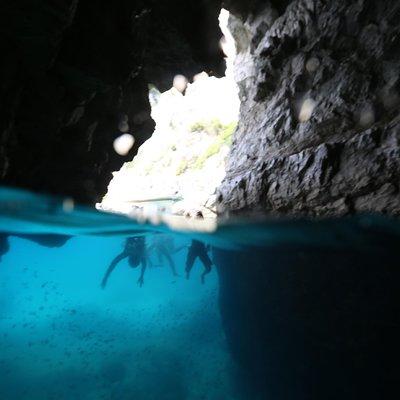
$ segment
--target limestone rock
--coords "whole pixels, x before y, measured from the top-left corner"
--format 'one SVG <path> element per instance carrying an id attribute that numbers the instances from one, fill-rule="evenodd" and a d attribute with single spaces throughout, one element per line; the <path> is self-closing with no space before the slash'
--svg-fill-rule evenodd
<path id="1" fill-rule="evenodd" d="M 345 0 L 334 1 L 304 0 L 284 2 L 251 2 L 245 7 L 243 2 L 233 0 L 229 3 L 237 13 L 231 17 L 230 26 L 237 45 L 238 54 L 235 65 L 235 73 L 242 101 L 239 126 L 236 132 L 227 167 L 227 175 L 219 190 L 219 210 L 237 212 L 252 210 L 282 214 L 339 215 L 351 212 L 377 211 L 399 214 L 400 152 L 399 86 L 400 56 L 398 5 L 396 1 L 358 1 L 351 5 Z"/>

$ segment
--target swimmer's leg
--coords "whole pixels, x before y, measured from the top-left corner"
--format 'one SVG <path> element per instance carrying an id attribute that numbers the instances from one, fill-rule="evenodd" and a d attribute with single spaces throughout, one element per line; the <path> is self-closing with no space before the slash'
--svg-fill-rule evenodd
<path id="1" fill-rule="evenodd" d="M 211 272 L 211 267 L 213 264 L 211 260 L 206 251 L 199 253 L 199 257 L 201 261 L 204 266 L 204 271 L 201 276 L 201 283 L 204 284 L 205 278 L 205 276 Z"/>
<path id="2" fill-rule="evenodd" d="M 188 254 L 187 254 L 185 271 L 186 273 L 186 279 L 189 279 L 191 270 L 193 267 L 197 255 L 191 246 L 190 248 L 189 246 Z"/>

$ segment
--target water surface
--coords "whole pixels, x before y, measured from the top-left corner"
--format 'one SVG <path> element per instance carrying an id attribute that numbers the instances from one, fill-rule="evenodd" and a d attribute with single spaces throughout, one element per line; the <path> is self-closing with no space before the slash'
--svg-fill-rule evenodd
<path id="1" fill-rule="evenodd" d="M 400 226 L 398 221 L 380 216 L 368 216 L 316 221 L 305 220 L 225 221 L 215 225 L 203 225 L 208 231 L 182 229 L 174 230 L 166 224 L 154 225 L 78 207 L 71 210 L 62 199 L 39 196 L 32 193 L 3 189 L 0 193 L 0 228 L 3 253 L 0 267 L 0 399 L 159 399 L 188 400 L 318 398 L 355 398 L 362 393 L 366 399 L 393 388 L 396 383 L 399 325 L 398 271 Z M 126 237 L 143 236 L 149 246 L 158 235 L 169 235 L 180 250 L 172 255 L 179 276 L 174 276 L 166 260 L 153 253 L 149 254 L 152 265 L 147 267 L 142 288 L 137 282 L 141 268 L 131 268 L 126 258 L 115 268 L 104 290 L 100 285 L 105 271 L 115 256 L 123 250 Z M 189 280 L 185 278 L 185 266 L 188 249 L 194 238 L 212 247 L 209 254 L 214 264 L 204 283 L 199 280 L 204 266 L 197 259 Z M 50 234 L 66 240 L 49 241 Z"/>

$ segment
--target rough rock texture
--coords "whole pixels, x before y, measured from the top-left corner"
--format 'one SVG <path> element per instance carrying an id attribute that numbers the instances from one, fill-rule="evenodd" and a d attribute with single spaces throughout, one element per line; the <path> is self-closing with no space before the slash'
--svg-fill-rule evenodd
<path id="1" fill-rule="evenodd" d="M 326 215 L 370 211 L 400 214 L 400 119 L 399 115 L 400 27 L 400 3 L 394 0 L 375 1 L 371 0 L 348 1 L 344 0 L 299 0 L 288 2 L 243 2 L 232 0 L 226 4 L 237 14 L 231 18 L 230 26 L 237 43 L 236 78 L 239 85 L 242 104 L 240 121 L 229 159 L 226 178 L 219 190 L 220 211 L 258 210 L 288 214 Z"/>
<path id="2" fill-rule="evenodd" d="M 400 14 L 398 2 L 394 0 L 372 1 L 319 0 L 271 1 L 226 0 L 222 4 L 235 14 L 230 24 L 237 43 L 236 76 L 240 87 L 242 104 L 241 121 L 232 150 L 226 179 L 220 189 L 220 209 L 235 211 L 253 209 L 283 213 L 334 214 L 370 210 L 399 213 L 399 102 Z M 220 2 L 216 0 L 189 1 L 124 0 L 92 2 L 87 0 L 16 0 L 0 5 L 0 48 L 2 56 L 0 71 L 0 173 L 2 183 L 73 196 L 79 201 L 95 202 L 104 194 L 112 172 L 133 156 L 139 145 L 151 135 L 153 128 L 147 96 L 147 83 L 155 83 L 161 90 L 169 87 L 173 76 L 179 72 L 190 76 L 203 69 L 219 72 L 222 58 L 218 46 L 220 35 L 217 22 Z M 112 148 L 113 141 L 120 133 L 117 125 L 126 119 L 137 144 L 126 157 L 117 156 Z"/>
<path id="3" fill-rule="evenodd" d="M 400 396 L 398 383 L 400 348 L 399 339 L 400 331 L 400 298 L 397 284 L 400 273 L 398 266 L 398 236 L 391 236 L 382 231 L 367 231 L 353 231 L 352 240 L 343 240 L 349 245 L 331 246 L 328 242 L 323 246 L 298 246 L 290 244 L 268 248 L 251 248 L 241 251 L 214 249 L 214 258 L 219 275 L 221 313 L 229 347 L 234 357 L 244 368 L 238 383 L 248 380 L 250 391 L 245 398 L 258 399 L 389 399 Z M 363 246 L 356 247 L 354 237 L 362 238 Z"/>
<path id="4" fill-rule="evenodd" d="M 173 76 L 179 72 L 190 77 L 203 70 L 221 72 L 223 61 L 218 45 L 221 34 L 218 25 L 218 2 L 207 0 L 192 2 L 177 0 L 162 2 L 155 0 L 126 0 L 104 1 L 74 0 L 15 0 L 2 3 L 0 7 L 0 47 L 2 58 L 0 65 L 0 177 L 2 183 L 52 193 L 69 195 L 82 202 L 96 202 L 104 195 L 113 171 L 118 170 L 124 161 L 131 160 L 139 145 L 151 135 L 155 123 L 151 120 L 147 83 L 154 83 L 161 91 L 171 87 Z M 113 140 L 121 134 L 117 126 L 127 121 L 122 130 L 132 133 L 136 139 L 136 145 L 126 157 L 118 156 L 113 149 Z"/>

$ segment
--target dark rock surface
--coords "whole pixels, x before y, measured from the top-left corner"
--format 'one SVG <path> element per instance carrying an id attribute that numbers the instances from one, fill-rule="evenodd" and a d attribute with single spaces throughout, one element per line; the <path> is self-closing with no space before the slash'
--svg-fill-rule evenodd
<path id="1" fill-rule="evenodd" d="M 372 210 L 399 214 L 399 113 L 400 25 L 398 1 L 358 1 L 332 0 L 260 1 L 225 0 L 222 4 L 234 13 L 230 23 L 239 51 L 236 63 L 236 74 L 242 102 L 241 119 L 229 160 L 227 176 L 220 189 L 220 211 L 262 210 L 268 212 L 323 215 Z M 221 2 L 216 0 L 188 1 L 125 0 L 92 2 L 83 0 L 16 0 L 0 5 L 0 48 L 2 56 L 0 71 L 0 174 L 2 183 L 52 193 L 69 195 L 80 201 L 93 203 L 104 194 L 112 172 L 133 156 L 139 145 L 151 135 L 153 128 L 147 96 L 147 83 L 154 83 L 161 89 L 167 89 L 176 73 L 191 75 L 202 70 L 222 72 L 222 59 L 218 45 L 220 35 L 217 18 Z M 112 147 L 113 140 L 119 135 L 118 123 L 126 118 L 137 143 L 126 157 L 117 156 Z"/>
<path id="2" fill-rule="evenodd" d="M 340 246 L 303 246 L 289 245 L 260 248 L 249 248 L 242 251 L 227 251 L 214 248 L 214 260 L 217 266 L 220 284 L 220 304 L 223 323 L 230 349 L 238 363 L 244 367 L 238 383 L 248 382 L 246 398 L 275 399 L 370 399 L 399 397 L 398 383 L 400 348 L 400 297 L 397 285 L 400 275 L 398 264 L 398 237 L 387 235 L 380 231 L 372 232 L 353 232 L 358 238 L 363 237 L 364 243 L 357 248 L 351 240 Z"/>
<path id="3" fill-rule="evenodd" d="M 228 3 L 237 14 L 231 18 L 231 28 L 237 43 L 236 78 L 240 88 L 241 106 L 240 122 L 229 158 L 226 177 L 220 188 L 220 211 L 260 210 L 285 214 L 336 215 L 354 212 L 374 211 L 400 214 L 400 119 L 399 115 L 400 97 L 400 11 L 399 2 L 394 0 L 375 1 L 371 0 L 350 1 L 340 0 L 302 0 L 287 2 L 241 2 L 232 0 Z"/>
<path id="4" fill-rule="evenodd" d="M 2 3 L 0 7 L 0 47 L 2 59 L 0 65 L 0 175 L 2 183 L 40 191 L 73 196 L 77 201 L 94 203 L 104 195 L 113 171 L 118 170 L 124 161 L 131 160 L 137 149 L 153 132 L 154 123 L 150 117 L 150 108 L 148 100 L 148 83 L 155 84 L 161 91 L 171 87 L 174 75 L 180 73 L 191 77 L 202 70 L 213 71 L 217 74 L 222 72 L 223 62 L 219 47 L 218 2 L 210 0 L 191 2 L 176 0 L 165 2 L 146 0 L 91 1 L 87 0 L 16 0 Z M 113 140 L 122 133 L 117 128 L 121 120 L 128 121 L 129 131 L 136 139 L 136 144 L 127 156 L 122 157 L 113 152 Z"/>

